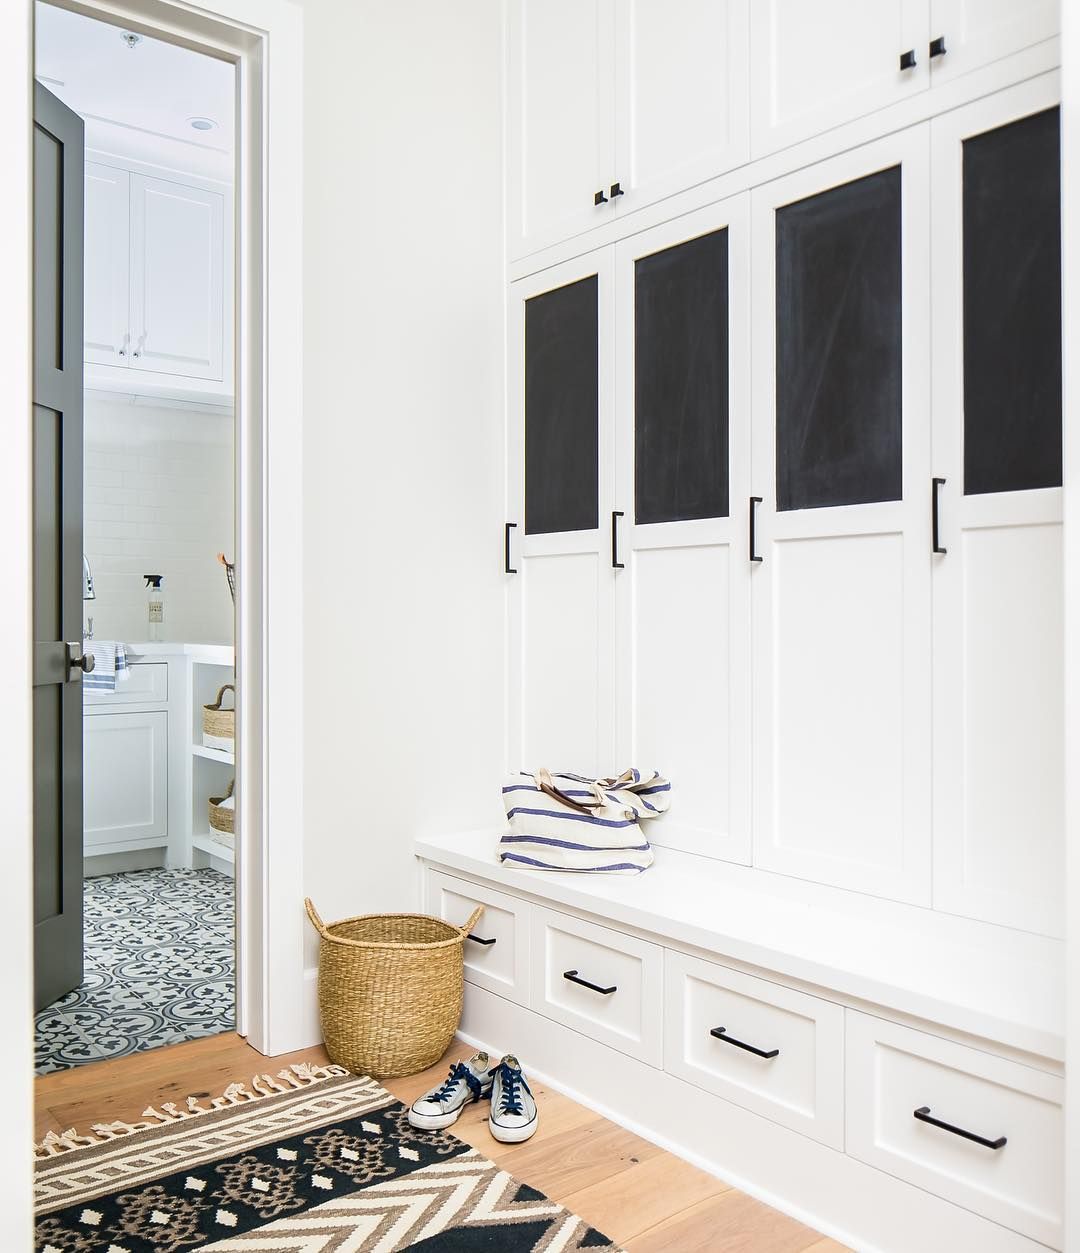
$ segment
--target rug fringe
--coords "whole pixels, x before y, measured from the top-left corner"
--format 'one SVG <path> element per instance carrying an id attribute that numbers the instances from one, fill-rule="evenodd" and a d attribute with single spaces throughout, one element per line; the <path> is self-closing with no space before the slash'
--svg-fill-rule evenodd
<path id="1" fill-rule="evenodd" d="M 182 1109 L 174 1102 L 163 1102 L 160 1108 L 148 1107 L 142 1114 L 144 1121 L 132 1123 L 121 1121 L 93 1124 L 89 1134 L 80 1134 L 73 1127 L 61 1133 L 49 1131 L 42 1140 L 34 1144 L 34 1159 L 40 1161 L 75 1150 L 97 1145 L 173 1122 L 300 1089 L 328 1079 L 347 1076 L 350 1072 L 339 1066 L 303 1062 L 293 1064 L 272 1076 L 266 1073 L 254 1075 L 248 1084 L 237 1082 L 229 1083 L 221 1095 L 210 1099 L 208 1105 L 200 1104 L 208 1098 L 188 1097 Z"/>

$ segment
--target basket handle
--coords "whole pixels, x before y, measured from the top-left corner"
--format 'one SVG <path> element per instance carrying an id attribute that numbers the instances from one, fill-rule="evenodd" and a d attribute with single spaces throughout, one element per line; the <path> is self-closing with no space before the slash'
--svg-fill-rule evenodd
<path id="1" fill-rule="evenodd" d="M 233 691 L 234 703 L 232 711 L 235 712 L 235 686 L 232 684 L 224 684 L 218 691 L 214 702 L 205 706 L 207 710 L 222 711 L 222 702 L 225 691 Z"/>
<path id="2" fill-rule="evenodd" d="M 484 911 L 484 905 L 478 905 L 465 924 L 459 928 L 463 937 L 467 937 L 469 932 L 471 932 L 482 915 Z"/>
<path id="3" fill-rule="evenodd" d="M 328 940 L 332 938 L 317 911 L 311 899 L 306 897 L 305 900 L 305 908 L 310 921 L 321 937 Z"/>

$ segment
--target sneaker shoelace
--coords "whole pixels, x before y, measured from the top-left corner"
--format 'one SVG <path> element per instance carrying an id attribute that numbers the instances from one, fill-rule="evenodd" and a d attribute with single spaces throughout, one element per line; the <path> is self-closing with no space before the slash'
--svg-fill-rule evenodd
<path id="1" fill-rule="evenodd" d="M 440 1104 L 452 1098 L 458 1085 L 462 1082 L 466 1084 L 474 1101 L 479 1101 L 481 1094 L 481 1083 L 469 1068 L 461 1062 L 457 1062 L 452 1066 L 448 1076 L 443 1085 L 432 1093 L 428 1099 Z"/>
<path id="2" fill-rule="evenodd" d="M 520 1070 L 516 1070 L 501 1064 L 496 1071 L 503 1081 L 500 1093 L 499 1112 L 503 1114 L 524 1115 L 524 1110 L 518 1084 L 531 1095 L 531 1090 Z"/>

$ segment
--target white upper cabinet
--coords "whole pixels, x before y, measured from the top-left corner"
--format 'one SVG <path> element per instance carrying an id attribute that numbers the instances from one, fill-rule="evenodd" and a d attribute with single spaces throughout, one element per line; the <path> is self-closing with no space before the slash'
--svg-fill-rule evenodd
<path id="1" fill-rule="evenodd" d="M 128 365 L 130 350 L 130 256 L 129 231 L 130 176 L 126 170 L 87 161 L 85 169 L 85 237 L 84 360 L 89 363 L 120 367 Z"/>
<path id="2" fill-rule="evenodd" d="M 616 158 L 613 176 L 624 196 L 617 198 L 617 213 L 629 212 L 646 203 L 704 181 L 746 161 L 748 153 L 748 0 L 616 0 Z"/>
<path id="3" fill-rule="evenodd" d="M 930 38 L 926 50 L 931 62 L 933 82 L 943 82 L 1057 35 L 1060 28 L 1060 3 L 1056 0 L 982 0 L 932 0 Z"/>
<path id="4" fill-rule="evenodd" d="M 756 0 L 751 6 L 752 156 L 761 156 L 899 101 L 929 85 L 927 42 L 930 0 Z"/>
<path id="5" fill-rule="evenodd" d="M 132 368 L 219 382 L 224 378 L 224 197 L 218 192 L 137 174 L 132 176 L 131 218 L 132 268 Z"/>
<path id="6" fill-rule="evenodd" d="M 227 187 L 193 179 L 156 177 L 136 168 L 91 161 L 86 164 L 86 273 L 84 359 L 87 364 L 86 385 L 91 388 L 231 404 L 233 381 L 233 291 L 231 195 Z"/>
<path id="7" fill-rule="evenodd" d="M 509 243 L 512 256 L 521 256 L 591 228 L 607 205 L 608 186 L 613 179 L 613 98 L 609 0 L 513 0 L 510 11 L 509 120 Z M 600 204 L 594 203 L 600 193 L 606 198 Z"/>

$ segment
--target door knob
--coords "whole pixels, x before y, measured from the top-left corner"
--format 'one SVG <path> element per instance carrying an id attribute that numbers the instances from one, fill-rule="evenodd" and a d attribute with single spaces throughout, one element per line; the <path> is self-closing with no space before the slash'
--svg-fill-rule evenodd
<path id="1" fill-rule="evenodd" d="M 611 199 L 614 199 L 625 194 L 621 186 L 620 182 L 615 182 L 610 187 L 610 195 Z"/>
<path id="2" fill-rule="evenodd" d="M 77 669 L 84 673 L 89 673 L 95 669 L 95 657 L 92 652 L 84 653 L 80 642 L 69 642 L 66 646 L 68 654 L 68 663 L 69 673 Z"/>
<path id="3" fill-rule="evenodd" d="M 594 194 L 594 205 L 598 206 L 605 203 L 608 203 L 608 198 L 601 189 Z"/>
<path id="4" fill-rule="evenodd" d="M 939 36 L 931 41 L 929 45 L 929 54 L 930 58 L 934 58 L 944 55 L 947 50 L 944 36 Z"/>
<path id="5" fill-rule="evenodd" d="M 899 60 L 900 70 L 905 71 L 915 68 L 916 64 L 916 57 L 913 49 L 905 51 L 901 54 Z"/>

